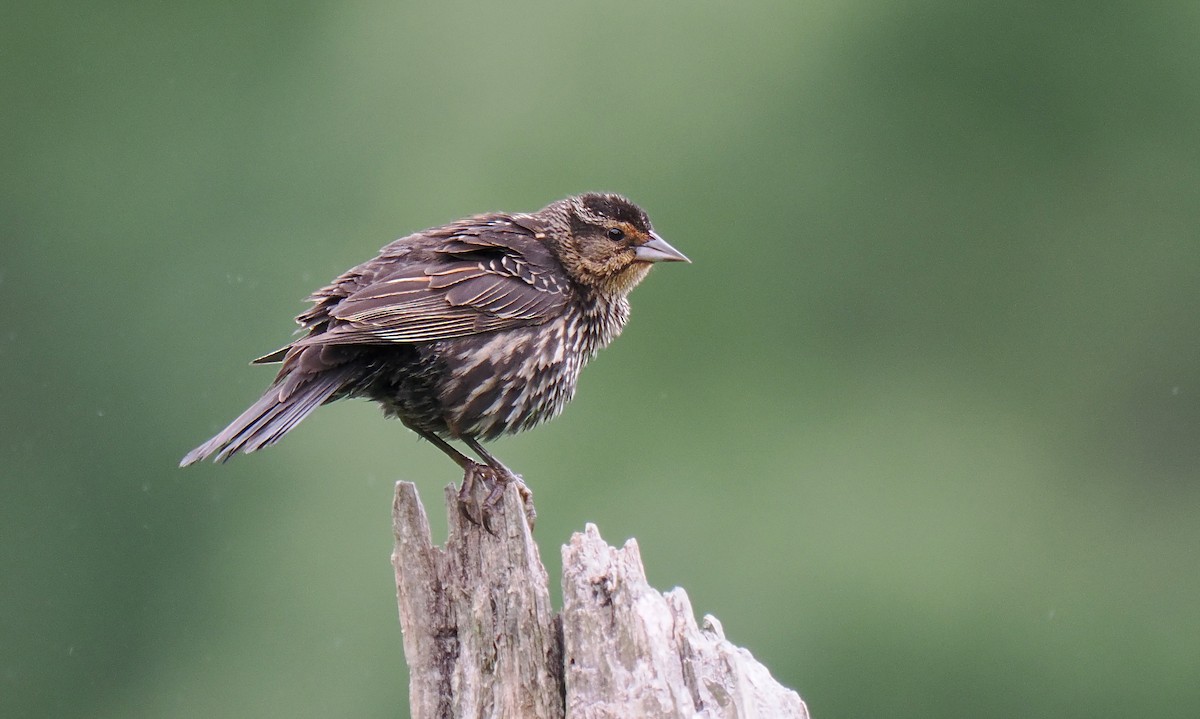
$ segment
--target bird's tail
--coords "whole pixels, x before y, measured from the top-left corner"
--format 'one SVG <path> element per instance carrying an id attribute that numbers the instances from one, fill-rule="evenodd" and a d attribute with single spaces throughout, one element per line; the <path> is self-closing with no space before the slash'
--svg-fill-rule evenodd
<path id="1" fill-rule="evenodd" d="M 190 465 L 215 454 L 214 462 L 223 462 L 238 451 L 249 453 L 276 442 L 319 406 L 348 384 L 354 371 L 344 366 L 301 377 L 294 373 L 282 374 L 256 402 L 219 433 L 187 454 L 180 463 L 181 467 Z"/>

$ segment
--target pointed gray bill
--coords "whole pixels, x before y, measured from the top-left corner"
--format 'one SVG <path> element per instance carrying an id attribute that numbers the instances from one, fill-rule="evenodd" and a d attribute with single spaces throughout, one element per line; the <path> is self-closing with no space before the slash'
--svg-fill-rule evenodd
<path id="1" fill-rule="evenodd" d="M 635 248 L 635 260 L 646 262 L 677 261 L 690 262 L 688 258 L 669 244 L 655 233 L 651 231 L 651 239 L 646 243 L 639 245 Z"/>

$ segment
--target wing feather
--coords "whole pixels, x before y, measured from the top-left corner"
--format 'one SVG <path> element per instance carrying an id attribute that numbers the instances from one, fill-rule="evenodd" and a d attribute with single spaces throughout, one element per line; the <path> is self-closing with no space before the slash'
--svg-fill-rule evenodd
<path id="1" fill-rule="evenodd" d="M 473 227 L 448 237 L 435 251 L 416 260 L 385 250 L 377 265 L 367 263 L 312 297 L 318 305 L 300 317 L 311 333 L 292 346 L 426 342 L 543 323 L 561 314 L 573 292 L 548 248 L 523 229 L 510 224 L 505 228 L 490 227 L 485 232 Z"/>

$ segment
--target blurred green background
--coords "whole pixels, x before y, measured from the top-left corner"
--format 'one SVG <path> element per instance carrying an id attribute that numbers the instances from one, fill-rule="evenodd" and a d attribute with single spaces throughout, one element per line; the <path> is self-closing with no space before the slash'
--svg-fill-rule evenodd
<path id="1" fill-rule="evenodd" d="M 686 587 L 693 602 L 807 700 L 815 717 L 1200 717 L 1200 6 L 1193 2 L 1056 2 L 444 3 L 51 2 L 6 4 L 0 19 L 0 373 L 0 717 L 404 717 L 406 680 L 389 563 L 392 482 L 417 480 L 441 534 L 440 488 L 457 477 L 450 462 L 364 402 L 322 409 L 276 448 L 217 467 L 175 468 L 180 457 L 255 400 L 272 373 L 244 362 L 287 341 L 306 294 L 396 237 L 480 210 L 533 210 L 569 193 L 598 188 L 629 194 L 694 265 L 659 267 L 635 294 L 626 334 L 585 372 L 576 401 L 557 422 L 493 446 L 536 490 L 542 553 L 557 583 L 560 544 L 591 520 L 612 544 L 637 536 L 654 585 Z"/>

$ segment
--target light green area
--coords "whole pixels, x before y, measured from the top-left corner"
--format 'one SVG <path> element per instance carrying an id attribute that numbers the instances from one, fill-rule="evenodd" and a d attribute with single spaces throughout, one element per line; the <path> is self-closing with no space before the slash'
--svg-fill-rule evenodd
<path id="1" fill-rule="evenodd" d="M 543 554 L 557 577 L 558 545 L 591 520 L 611 543 L 637 536 L 653 584 L 680 587 L 826 719 L 872 717 L 1200 717 L 1200 7 L 1193 3 L 793 2 L 406 4 L 370 1 L 334 3 L 20 3 L 0 11 L 0 683 L 0 717 L 390 717 L 406 715 L 406 682 L 388 558 L 391 482 L 416 479 L 440 531 L 439 488 L 456 477 L 452 464 L 364 402 L 323 408 L 277 448 L 218 467 L 175 468 L 180 457 L 255 399 L 271 373 L 243 363 L 285 342 L 305 294 L 399 235 L 481 210 L 531 210 L 571 192 L 597 188 L 628 193 L 693 264 L 658 267 L 633 295 L 634 317 L 624 336 L 585 372 L 577 400 L 557 422 L 494 447 L 535 489 Z"/>

